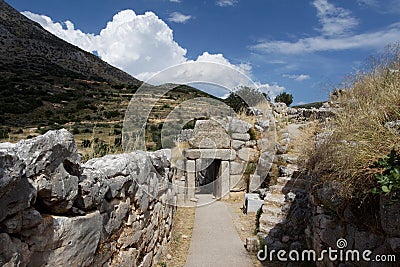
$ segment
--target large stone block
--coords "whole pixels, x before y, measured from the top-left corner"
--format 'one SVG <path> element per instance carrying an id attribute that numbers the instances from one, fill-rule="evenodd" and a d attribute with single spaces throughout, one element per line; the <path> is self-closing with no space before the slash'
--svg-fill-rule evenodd
<path id="1" fill-rule="evenodd" d="M 237 150 L 244 146 L 246 143 L 246 142 L 238 140 L 232 140 L 231 144 L 233 149 Z"/>
<path id="2" fill-rule="evenodd" d="M 247 185 L 244 176 L 239 174 L 240 175 L 230 175 L 230 191 L 236 192 L 241 191 L 243 191 L 247 189 Z"/>
<path id="3" fill-rule="evenodd" d="M 245 207 L 246 211 L 246 213 L 256 212 L 261 208 L 264 203 L 265 202 L 261 199 L 260 198 L 258 194 L 245 194 L 243 206 Z"/>
<path id="4" fill-rule="evenodd" d="M 244 147 L 246 148 L 243 148 L 238 151 L 237 150 L 237 155 L 239 158 L 240 159 L 245 161 L 249 161 L 250 155 L 252 149 L 250 148 Z"/>
<path id="5" fill-rule="evenodd" d="M 261 185 L 263 181 L 259 175 L 250 175 L 249 180 L 249 192 L 255 192 Z"/>
<path id="6" fill-rule="evenodd" d="M 29 229 L 34 227 L 40 224 L 42 220 L 40 213 L 36 210 L 32 208 L 29 208 L 20 212 L 19 212 L 13 216 L 8 218 L 2 222 L 1 221 L 0 228 L 8 233 L 18 233 L 22 230 Z"/>
<path id="7" fill-rule="evenodd" d="M 244 121 L 240 120 L 234 117 L 230 123 L 229 128 L 231 132 L 236 133 L 247 133 L 247 132 L 252 126 L 251 124 Z"/>
<path id="8" fill-rule="evenodd" d="M 223 126 L 220 125 L 217 121 L 211 120 L 198 120 L 196 123 L 192 138 L 188 141 L 193 148 L 210 148 L 208 149 L 217 148 L 230 148 L 230 136 L 226 132 Z"/>
<path id="9" fill-rule="evenodd" d="M 220 178 L 218 178 L 222 181 L 220 183 L 221 185 L 221 197 L 226 197 L 229 195 L 230 189 L 230 162 L 228 161 L 223 161 L 221 162 L 220 173 Z"/>
<path id="10" fill-rule="evenodd" d="M 32 181 L 32 185 L 36 188 L 37 192 L 38 201 L 55 213 L 64 213 L 70 210 L 78 193 L 78 177 L 81 173 L 80 167 L 81 161 L 81 157 L 78 153 L 75 142 L 71 133 L 64 129 L 50 132 L 30 140 L 22 140 L 15 145 L 11 150 L 26 164 L 25 172 L 27 177 Z"/>
<path id="11" fill-rule="evenodd" d="M 231 162 L 230 165 L 230 174 L 233 175 L 243 174 L 247 165 L 246 162 Z"/>
<path id="12" fill-rule="evenodd" d="M 102 217 L 98 211 L 83 216 L 75 217 L 45 216 L 43 219 L 43 223 L 33 230 L 27 242 L 30 244 L 30 249 L 32 252 L 30 262 L 30 266 L 88 266 L 92 263 L 100 238 L 100 234 L 102 230 Z"/>
<path id="13" fill-rule="evenodd" d="M 245 141 L 249 141 L 250 139 L 250 135 L 247 133 L 233 133 L 232 135 L 232 139 L 236 140 Z"/>
<path id="14" fill-rule="evenodd" d="M 236 151 L 229 149 L 187 149 L 185 150 L 184 151 L 184 155 L 186 158 L 194 160 L 195 159 L 205 158 L 210 159 L 232 160 L 236 157 Z"/>
<path id="15" fill-rule="evenodd" d="M 14 237 L 10 237 L 7 233 L 0 233 L 0 266 L 8 267 L 15 266 L 29 266 L 30 257 L 30 253 L 29 249 L 28 244 L 22 242 L 18 239 Z"/>

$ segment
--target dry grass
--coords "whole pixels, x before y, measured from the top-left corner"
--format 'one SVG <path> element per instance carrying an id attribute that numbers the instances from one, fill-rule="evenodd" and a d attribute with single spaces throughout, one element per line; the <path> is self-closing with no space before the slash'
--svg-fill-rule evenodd
<path id="1" fill-rule="evenodd" d="M 173 257 L 169 260 L 167 258 L 165 254 L 158 265 L 162 266 L 181 267 L 185 265 L 190 245 L 194 223 L 195 212 L 195 208 L 178 207 L 175 214 L 173 226 L 172 228 L 173 230 L 172 238 L 168 246 L 168 254 Z"/>
<path id="2" fill-rule="evenodd" d="M 400 71 L 400 48 L 398 44 L 389 48 L 387 52 L 379 58 L 372 60 L 368 71 L 359 72 L 349 79 L 346 86 L 332 95 L 334 101 L 338 101 L 342 108 L 333 121 L 326 125 L 324 130 L 330 134 L 324 137 L 320 143 L 312 152 L 309 162 L 309 167 L 314 171 L 314 175 L 322 181 L 337 181 L 341 184 L 340 196 L 347 198 L 360 197 L 370 192 L 376 183 L 374 176 L 375 172 L 370 167 L 377 159 L 385 156 L 393 149 L 400 151 L 400 135 L 386 128 L 385 123 L 400 119 Z"/>

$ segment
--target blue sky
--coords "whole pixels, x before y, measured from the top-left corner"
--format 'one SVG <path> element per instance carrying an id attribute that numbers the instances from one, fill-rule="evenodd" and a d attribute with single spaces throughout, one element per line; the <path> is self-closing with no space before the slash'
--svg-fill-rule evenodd
<path id="1" fill-rule="evenodd" d="M 11 5 L 58 36 L 90 52 L 95 51 L 106 61 L 143 80 L 170 66 L 182 64 L 181 75 L 187 75 L 189 80 L 196 81 L 201 80 L 200 75 L 214 76 L 215 83 L 229 87 L 235 85 L 226 82 L 233 80 L 239 76 L 215 68 L 210 64 L 194 72 L 190 64 L 204 61 L 222 64 L 248 75 L 263 90 L 276 94 L 286 90 L 294 95 L 295 103 L 304 103 L 328 99 L 328 90 L 339 84 L 346 75 L 361 67 L 367 58 L 383 50 L 387 44 L 400 41 L 400 1 L 396 0 L 209 0 L 202 1 L 186 0 L 86 0 L 82 1 L 26 0 L 5 0 Z M 168 77 L 159 77 L 162 82 L 169 82 Z"/>

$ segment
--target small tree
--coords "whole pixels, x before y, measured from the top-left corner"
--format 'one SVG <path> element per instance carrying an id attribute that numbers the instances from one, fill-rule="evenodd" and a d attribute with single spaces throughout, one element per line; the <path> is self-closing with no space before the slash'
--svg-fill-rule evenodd
<path id="1" fill-rule="evenodd" d="M 258 89 L 254 88 L 245 86 L 242 86 L 238 88 L 227 97 L 224 102 L 232 108 L 235 112 L 239 112 L 246 109 L 250 106 L 254 106 L 263 101 L 267 101 L 269 99 L 265 96 L 267 95 L 263 93 Z"/>
<path id="2" fill-rule="evenodd" d="M 285 103 L 288 107 L 289 106 L 293 103 L 293 95 L 285 92 L 280 93 L 277 97 L 276 95 L 275 102 Z"/>

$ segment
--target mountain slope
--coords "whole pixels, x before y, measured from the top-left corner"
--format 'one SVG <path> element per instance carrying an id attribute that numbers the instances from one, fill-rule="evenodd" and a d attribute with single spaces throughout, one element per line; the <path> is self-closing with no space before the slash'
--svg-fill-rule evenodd
<path id="1" fill-rule="evenodd" d="M 97 57 L 78 48 L 56 37 L 42 28 L 39 24 L 31 21 L 4 2 L 0 0 L 0 141 L 9 141 L 13 142 L 41 134 L 51 129 L 66 128 L 72 132 L 77 143 L 80 151 L 87 158 L 121 151 L 121 136 L 122 126 L 126 110 L 130 101 L 142 82 L 120 70 L 109 65 Z M 156 102 L 148 119 L 146 138 L 148 149 L 157 149 L 161 147 L 161 129 L 169 113 L 182 102 L 198 97 L 216 98 L 208 94 L 186 85 L 174 85 L 168 84 L 156 87 L 145 85 L 152 91 L 164 88 L 170 90 L 165 96 L 158 96 L 148 93 L 149 104 Z"/>
<path id="2" fill-rule="evenodd" d="M 84 51 L 79 48 L 64 41 L 43 29 L 39 24 L 30 20 L 21 14 L 2 0 L 0 0 L 0 72 L 5 72 L 23 69 L 24 72 L 44 72 L 58 76 L 67 76 L 93 80 L 135 85 L 139 85 L 141 82 L 128 74 L 108 64 L 92 54 Z"/>

